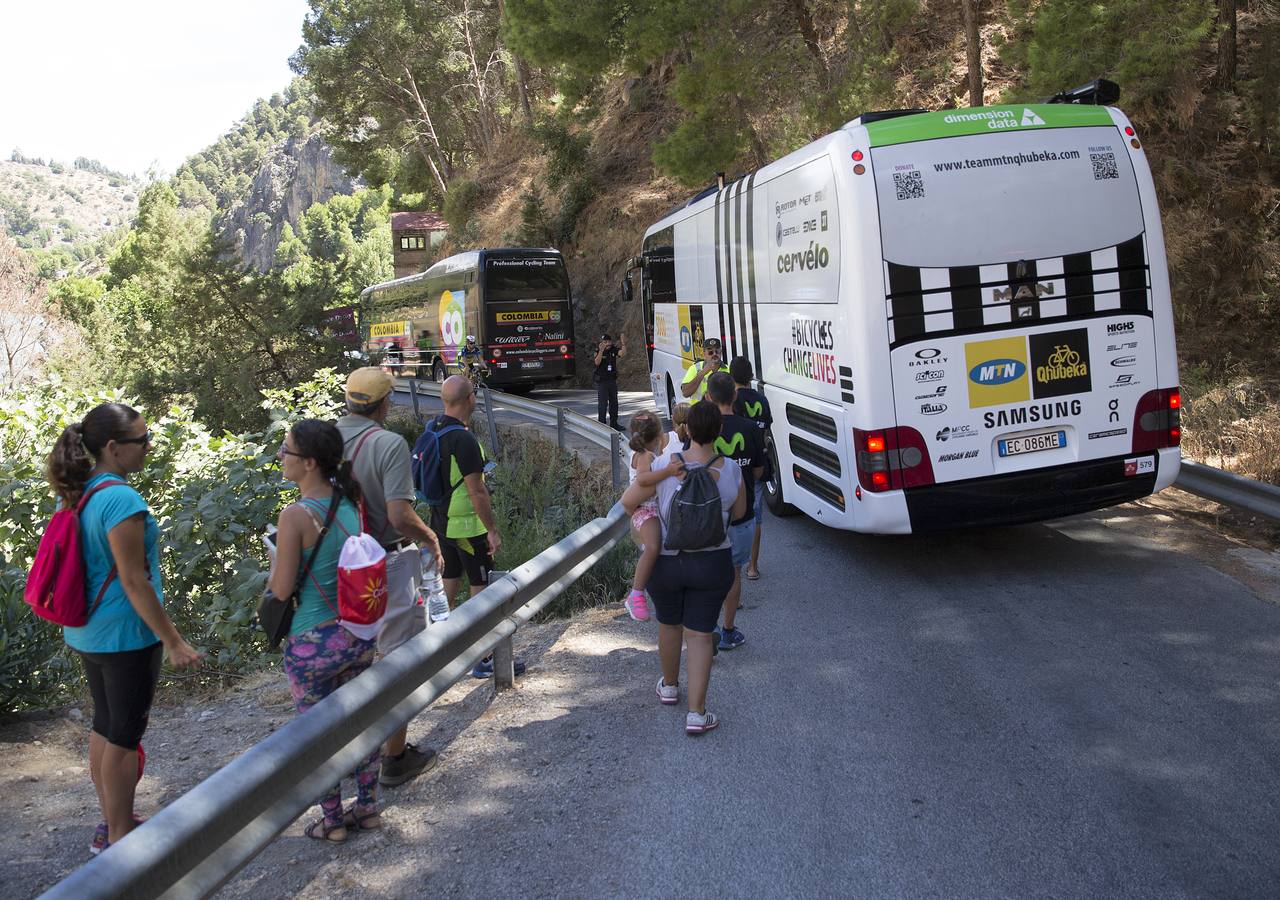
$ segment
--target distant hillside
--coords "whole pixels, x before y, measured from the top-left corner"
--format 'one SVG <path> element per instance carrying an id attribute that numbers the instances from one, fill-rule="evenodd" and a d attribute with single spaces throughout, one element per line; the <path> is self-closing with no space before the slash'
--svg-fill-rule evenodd
<path id="1" fill-rule="evenodd" d="M 96 239 L 108 232 L 132 221 L 137 209 L 137 199 L 142 185 L 135 180 L 115 174 L 100 173 L 57 163 L 47 165 L 2 161 L 0 165 L 0 232 L 10 236 L 22 247 L 43 249 L 66 248 Z"/>

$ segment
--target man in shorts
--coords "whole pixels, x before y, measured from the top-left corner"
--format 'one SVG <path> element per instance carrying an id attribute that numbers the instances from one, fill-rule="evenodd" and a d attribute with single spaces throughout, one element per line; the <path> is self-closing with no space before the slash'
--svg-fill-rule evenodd
<path id="1" fill-rule="evenodd" d="M 702 399 L 706 389 L 706 379 L 714 372 L 728 372 L 728 367 L 724 365 L 722 345 L 720 339 L 712 337 L 703 342 L 703 360 L 695 363 L 686 370 L 681 385 L 681 395 L 691 403 L 695 403 Z"/>
<path id="2" fill-rule="evenodd" d="M 385 656 L 425 629 L 425 611 L 417 594 L 422 575 L 418 542 L 439 556 L 440 549 L 436 534 L 423 522 L 414 509 L 415 494 L 411 471 L 410 449 L 403 437 L 382 427 L 390 407 L 395 382 L 379 367 L 365 367 L 353 371 L 346 382 L 346 414 L 335 423 L 344 438 L 345 456 L 352 463 L 354 475 L 361 487 L 368 530 L 386 550 L 388 600 L 377 641 L 380 655 Z M 416 747 L 407 742 L 407 723 L 388 738 L 383 750 L 380 783 L 389 786 L 401 785 L 436 764 L 436 750 Z"/>
<path id="3" fill-rule="evenodd" d="M 723 627 L 719 629 L 718 650 L 732 650 L 746 641 L 745 635 L 734 626 L 740 601 L 742 566 L 748 563 L 755 526 L 754 501 L 754 485 L 764 473 L 765 454 L 759 428 L 754 422 L 733 412 L 736 389 L 733 378 L 726 372 L 716 372 L 708 378 L 707 399 L 702 402 L 715 402 L 722 414 L 722 432 L 715 442 L 716 451 L 740 466 L 748 505 L 742 517 L 728 523 L 734 579 L 723 605 Z"/>
<path id="4" fill-rule="evenodd" d="M 768 400 L 762 393 L 750 387 L 754 374 L 750 361 L 744 357 L 735 357 L 730 363 L 729 369 L 737 388 L 737 393 L 733 410 L 735 414 L 753 420 L 760 430 L 762 444 L 767 437 L 773 421 Z M 755 521 L 750 558 L 745 571 L 745 577 L 749 580 L 757 580 L 760 576 L 758 564 L 764 511 L 764 499 L 765 481 L 772 477 L 772 464 L 767 451 L 765 455 L 765 471 L 762 477 L 756 480 L 753 497 Z"/>
<path id="5" fill-rule="evenodd" d="M 452 607 L 465 573 L 469 584 L 469 596 L 475 596 L 487 586 L 494 559 L 502 543 L 494 516 L 489 492 L 484 480 L 486 462 L 484 449 L 468 427 L 477 403 L 471 382 L 463 376 L 450 376 L 440 388 L 445 412 L 427 425 L 435 432 L 451 425 L 462 426 L 439 438 L 439 454 L 444 504 L 432 509 L 432 525 L 440 536 L 443 561 L 442 574 L 444 589 Z M 487 678 L 493 675 L 492 655 L 476 664 L 471 674 L 477 678 Z M 516 661 L 516 674 L 523 674 L 524 663 Z"/>

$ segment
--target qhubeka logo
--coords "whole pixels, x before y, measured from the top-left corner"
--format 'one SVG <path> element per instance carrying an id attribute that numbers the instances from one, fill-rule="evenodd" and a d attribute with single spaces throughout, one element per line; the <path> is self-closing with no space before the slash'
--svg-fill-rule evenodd
<path id="1" fill-rule="evenodd" d="M 970 407 L 975 408 L 1020 402 L 1030 399 L 1030 390 L 1027 377 L 1028 361 L 1025 337 L 1015 337 L 966 343 L 965 354 Z"/>
<path id="2" fill-rule="evenodd" d="M 1090 358 L 1087 329 L 1073 329 L 1042 334 L 1034 334 L 1029 337 L 1033 379 L 1033 391 L 1036 398 L 1054 397 L 1087 392 L 1091 390 Z"/>

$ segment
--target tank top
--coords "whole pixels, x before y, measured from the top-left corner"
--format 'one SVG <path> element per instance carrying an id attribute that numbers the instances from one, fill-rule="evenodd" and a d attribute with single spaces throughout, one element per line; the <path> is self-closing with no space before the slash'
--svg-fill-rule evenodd
<path id="1" fill-rule="evenodd" d="M 639 473 L 634 466 L 634 461 L 637 453 L 643 451 L 632 451 L 628 458 L 629 478 L 629 484 L 634 484 Z M 641 503 L 641 508 L 647 507 L 653 509 L 657 508 L 656 495 Z M 658 460 L 656 455 L 653 462 Z"/>
<path id="2" fill-rule="evenodd" d="M 342 547 L 349 535 L 359 534 L 361 530 L 358 509 L 350 500 L 342 498 L 334 522 L 325 536 L 308 576 L 303 582 L 299 594 L 299 602 L 290 630 L 290 635 L 295 635 L 312 628 L 325 621 L 337 618 L 337 600 L 338 562 Z M 300 503 L 311 515 L 314 533 L 318 533 L 327 515 L 331 501 L 305 497 Z M 304 546 L 299 563 L 299 574 L 313 548 Z"/>

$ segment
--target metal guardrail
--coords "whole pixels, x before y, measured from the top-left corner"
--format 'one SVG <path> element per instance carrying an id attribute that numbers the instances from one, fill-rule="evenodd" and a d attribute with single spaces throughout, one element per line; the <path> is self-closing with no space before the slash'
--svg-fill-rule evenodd
<path id="1" fill-rule="evenodd" d="M 434 624 L 303 714 L 295 718 L 187 792 L 97 858 L 82 866 L 42 896 L 56 900 L 96 900 L 100 898 L 199 898 L 216 891 L 377 746 L 467 674 L 477 661 L 494 651 L 496 688 L 501 689 L 514 681 L 511 636 L 611 550 L 628 532 L 629 519 L 618 504 L 606 516 L 592 521 L 495 582 L 454 611 L 446 622 Z M 616 432 L 607 435 L 551 412 L 550 420 L 616 450 Z M 522 408 L 542 405 L 520 398 Z"/>
<path id="2" fill-rule="evenodd" d="M 612 480 L 615 488 L 622 487 L 628 475 L 623 453 L 624 445 L 621 433 L 596 420 L 570 410 L 522 397 L 486 388 L 479 394 L 479 403 L 484 407 L 490 428 L 490 443 L 496 450 L 498 442 L 493 416 L 496 407 L 516 413 L 542 424 L 555 426 L 558 448 L 566 450 L 566 437 L 572 434 L 610 450 Z M 420 396 L 439 398 L 441 386 L 433 381 L 421 381 L 405 378 L 415 416 L 421 420 Z"/>
<path id="3" fill-rule="evenodd" d="M 1184 460 L 1174 486 L 1178 488 L 1216 502 L 1236 507 L 1280 522 L 1280 487 L 1247 478 L 1209 466 Z"/>

